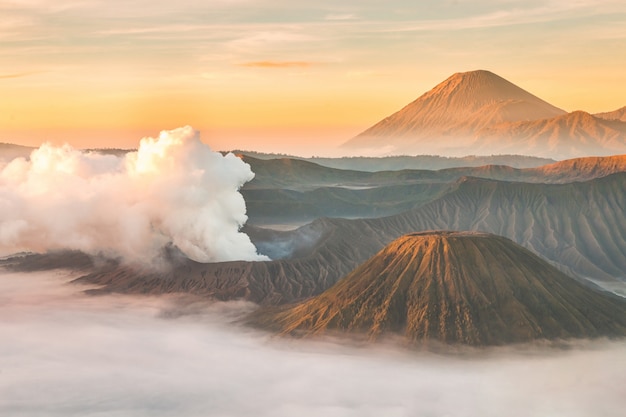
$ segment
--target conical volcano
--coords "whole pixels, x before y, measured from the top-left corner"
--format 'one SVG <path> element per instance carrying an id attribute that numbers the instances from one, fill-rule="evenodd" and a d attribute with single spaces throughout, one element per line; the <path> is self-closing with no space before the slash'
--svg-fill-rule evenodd
<path id="1" fill-rule="evenodd" d="M 260 313 L 251 321 L 284 333 L 299 335 L 319 334 L 337 331 L 368 335 L 372 340 L 387 334 L 398 334 L 413 342 L 439 341 L 444 343 L 483 346 L 544 340 L 626 336 L 626 300 L 589 289 L 561 272 L 534 254 L 505 238 L 484 233 L 454 232 L 427 232 L 407 235 L 396 240 L 322 294 L 299 304 Z"/>
<path id="2" fill-rule="evenodd" d="M 492 72 L 484 70 L 477 70 L 468 72 L 456 73 L 397 112 L 379 122 L 344 144 L 344 148 L 355 150 L 378 148 L 385 146 L 393 146 L 395 151 L 410 153 L 437 153 L 459 149 L 466 154 L 469 146 L 475 139 L 476 134 L 484 128 L 507 122 L 529 121 L 550 118 L 565 114 L 562 110 L 544 101 Z"/>

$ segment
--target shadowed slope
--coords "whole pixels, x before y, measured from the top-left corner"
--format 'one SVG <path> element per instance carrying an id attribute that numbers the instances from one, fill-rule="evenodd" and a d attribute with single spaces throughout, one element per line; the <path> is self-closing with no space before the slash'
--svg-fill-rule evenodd
<path id="1" fill-rule="evenodd" d="M 538 339 L 560 339 L 626 335 L 626 301 L 592 291 L 571 279 L 535 255 L 505 238 L 479 233 L 428 232 L 409 235 L 399 238 L 322 294 L 309 300 L 276 312 L 262 313 L 251 321 L 275 328 L 285 333 L 314 334 L 335 330 L 368 334 L 372 339 L 387 333 L 399 333 L 411 341 L 434 340 L 450 344 L 491 345 L 526 342 Z"/>
<path id="2" fill-rule="evenodd" d="M 243 187 L 241 191 L 246 201 L 250 223 L 255 224 L 307 223 L 316 218 L 329 217 L 366 218 L 397 214 L 433 200 L 448 190 L 451 184 L 463 176 L 468 176 L 510 181 L 561 183 L 587 180 L 626 171 L 626 154 L 617 156 L 577 158 L 535 168 L 521 169 L 493 165 L 477 167 L 452 168 L 437 171 L 415 170 L 371 172 L 347 171 L 327 168 L 302 161 L 286 159 L 276 160 L 262 160 L 246 157 L 245 161 L 250 164 L 256 175 L 255 179 Z"/>
<path id="3" fill-rule="evenodd" d="M 461 179 L 456 190 L 433 202 L 411 211 L 387 218 L 364 220 L 359 224 L 341 221 L 342 229 L 355 227 L 360 231 L 366 231 L 370 228 L 384 232 L 389 237 L 386 243 L 408 232 L 440 229 L 487 232 L 507 237 L 560 266 L 566 273 L 580 277 L 590 277 L 609 280 L 623 277 L 626 269 L 626 174 L 621 173 L 586 182 L 556 185 L 513 183 L 467 178 Z"/>

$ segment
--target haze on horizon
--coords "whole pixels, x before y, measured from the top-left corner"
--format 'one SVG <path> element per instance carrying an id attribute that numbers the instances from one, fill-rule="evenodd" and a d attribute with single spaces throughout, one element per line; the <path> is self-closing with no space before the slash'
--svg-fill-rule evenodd
<path id="1" fill-rule="evenodd" d="M 76 147 L 133 147 L 141 137 L 155 135 L 158 131 L 191 124 L 200 131 L 213 149 L 243 148 L 265 151 L 308 154 L 340 144 L 411 101 L 453 73 L 477 69 L 492 71 L 564 110 L 609 111 L 624 106 L 626 55 L 617 52 L 626 49 L 626 3 L 616 0 L 586 1 L 503 1 L 385 2 L 294 2 L 268 0 L 149 2 L 143 0 L 124 5 L 101 1 L 0 1 L 0 52 L 3 64 L 0 74 L 0 141 L 36 146 L 44 141 L 69 142 Z"/>

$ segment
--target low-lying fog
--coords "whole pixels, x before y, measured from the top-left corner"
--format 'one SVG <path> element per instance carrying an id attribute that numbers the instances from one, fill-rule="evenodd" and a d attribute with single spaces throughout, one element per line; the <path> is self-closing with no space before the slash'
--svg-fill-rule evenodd
<path id="1" fill-rule="evenodd" d="M 389 348 L 352 348 L 328 343 L 282 340 L 231 324 L 234 319 L 252 306 L 240 303 L 206 305 L 201 301 L 174 297 L 88 296 L 81 294 L 82 287 L 64 284 L 70 278 L 63 273 L 25 274 L 0 273 L 0 416 L 217 416 L 495 416 L 623 416 L 626 405 L 626 344 L 621 342 L 587 344 L 583 349 L 458 357 L 421 353 L 409 353 Z"/>

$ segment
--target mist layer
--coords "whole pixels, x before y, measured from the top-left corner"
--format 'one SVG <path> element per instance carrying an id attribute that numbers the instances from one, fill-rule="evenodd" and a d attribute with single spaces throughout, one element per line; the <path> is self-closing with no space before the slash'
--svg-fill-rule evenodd
<path id="1" fill-rule="evenodd" d="M 463 357 L 398 351 L 391 348 L 353 348 L 326 342 L 285 341 L 233 325 L 232 320 L 252 306 L 238 303 L 208 305 L 200 300 L 119 296 L 88 297 L 79 293 L 82 287 L 62 285 L 67 278 L 45 274 L 0 274 L 0 415 L 18 416 L 279 416 L 406 416 L 503 417 L 551 416 L 555 417 L 622 416 L 626 397 L 626 346 L 622 343 L 595 343 L 579 349 L 515 352 Z"/>

